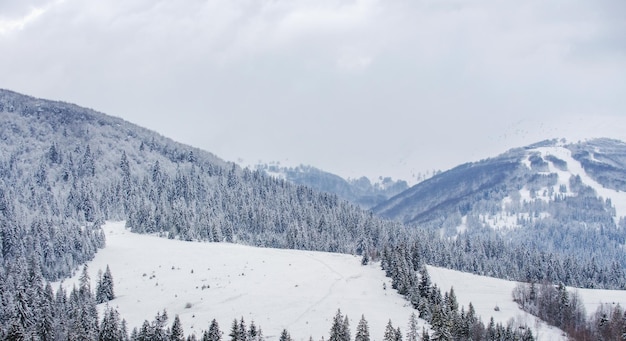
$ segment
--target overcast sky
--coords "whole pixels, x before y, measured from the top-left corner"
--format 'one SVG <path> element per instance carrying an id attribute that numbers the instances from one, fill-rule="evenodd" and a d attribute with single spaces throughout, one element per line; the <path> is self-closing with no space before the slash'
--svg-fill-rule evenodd
<path id="1" fill-rule="evenodd" d="M 385 175 L 407 178 L 414 172 L 449 168 L 463 162 L 473 161 L 545 138 L 564 137 L 575 140 L 586 137 L 606 136 L 626 138 L 626 0 L 536 0 L 520 1 L 474 0 L 119 0 L 97 1 L 71 0 L 1 0 L 0 5 L 0 87 L 40 97 L 76 103 L 142 125 L 174 139 L 210 151 L 227 160 L 254 163 L 259 160 L 312 165 L 346 176 Z"/>

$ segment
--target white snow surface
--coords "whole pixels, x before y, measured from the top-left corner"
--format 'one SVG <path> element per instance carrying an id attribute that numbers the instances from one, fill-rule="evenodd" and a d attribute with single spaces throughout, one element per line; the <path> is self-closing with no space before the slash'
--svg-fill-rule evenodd
<path id="1" fill-rule="evenodd" d="M 368 322 L 373 341 L 382 339 L 387 322 L 391 319 L 394 326 L 406 333 L 409 318 L 413 310 L 408 302 L 394 291 L 377 262 L 362 267 L 359 257 L 341 254 L 251 247 L 237 244 L 188 242 L 132 233 L 124 228 L 124 222 L 110 222 L 103 226 L 108 243 L 88 265 L 93 290 L 95 290 L 98 271 L 110 266 L 117 298 L 109 302 L 127 321 L 130 330 L 140 327 L 144 320 L 152 321 L 156 313 L 166 308 L 169 318 L 168 325 L 178 313 L 187 335 L 194 333 L 199 336 L 207 329 L 213 317 L 217 320 L 224 335 L 228 335 L 233 319 L 243 317 L 248 326 L 252 320 L 261 327 L 267 340 L 277 340 L 283 328 L 287 329 L 295 340 L 307 340 L 312 336 L 314 340 L 327 339 L 334 315 L 339 308 L 349 318 L 353 336 L 362 313 Z M 69 289 L 78 283 L 79 272 L 63 283 Z M 106 304 L 101 304 L 99 308 L 102 313 Z M 420 331 L 425 322 L 420 320 Z"/>
<path id="2" fill-rule="evenodd" d="M 464 306 L 467 312 L 470 301 L 485 325 L 489 324 L 489 320 L 492 316 L 495 322 L 507 325 L 512 319 L 516 326 L 528 326 L 537 340 L 567 340 L 560 329 L 549 326 L 541 320 L 523 311 L 512 299 L 512 294 L 517 282 L 476 275 L 448 269 L 429 266 L 427 268 L 432 281 L 444 292 L 448 292 L 453 287 L 459 306 Z M 499 311 L 494 310 L 498 307 Z"/>
<path id="3" fill-rule="evenodd" d="M 234 318 L 244 318 L 247 324 L 253 321 L 261 327 L 267 340 L 277 340 L 283 328 L 287 329 L 295 340 L 328 339 L 332 320 L 338 308 L 349 317 L 353 337 L 360 316 L 364 314 L 369 324 L 372 340 L 381 340 L 389 318 L 406 333 L 409 316 L 414 312 L 409 303 L 392 289 L 390 281 L 376 262 L 363 267 L 358 256 L 331 253 L 251 247 L 237 244 L 188 242 L 132 233 L 124 228 L 125 222 L 109 222 L 103 227 L 106 234 L 107 244 L 88 265 L 93 290 L 95 290 L 98 271 L 110 266 L 114 281 L 114 289 L 117 297 L 107 304 L 116 308 L 128 322 L 129 330 L 140 327 L 144 320 L 152 321 L 156 313 L 166 309 L 172 323 L 174 315 L 179 315 L 187 336 L 193 332 L 199 337 L 214 317 L 219 323 L 221 331 L 227 335 Z M 427 266 L 432 281 L 444 292 L 453 287 L 459 303 L 467 309 L 471 301 L 485 325 L 492 316 L 495 322 L 506 324 L 512 320 L 518 325 L 528 325 L 538 340 L 565 340 L 563 333 L 521 310 L 512 299 L 512 291 L 517 282 L 476 275 L 437 267 Z M 602 304 L 620 304 L 626 307 L 626 291 L 568 288 L 579 293 L 589 316 Z M 76 275 L 62 283 L 67 290 L 78 284 L 79 270 Z M 100 304 L 101 317 L 106 304 Z M 428 325 L 420 320 L 419 329 Z"/>

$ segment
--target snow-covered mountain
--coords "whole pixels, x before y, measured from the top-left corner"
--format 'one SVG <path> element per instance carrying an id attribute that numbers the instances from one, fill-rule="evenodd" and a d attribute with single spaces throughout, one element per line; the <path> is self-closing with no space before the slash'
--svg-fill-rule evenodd
<path id="1" fill-rule="evenodd" d="M 464 333 L 480 340 L 486 331 L 503 331 L 512 325 L 484 325 L 470 314 L 463 316 L 450 293 L 416 282 L 425 263 L 508 279 L 556 282 L 587 287 L 624 288 L 623 231 L 616 226 L 612 201 L 619 202 L 620 157 L 602 150 L 621 150 L 617 142 L 598 140 L 592 149 L 550 142 L 515 150 L 493 159 L 452 169 L 453 177 L 439 175 L 421 184 L 431 196 L 425 203 L 435 206 L 407 221 L 438 230 L 419 229 L 381 218 L 334 195 L 292 183 L 259 170 L 242 169 L 200 149 L 181 144 L 120 119 L 71 104 L 39 99 L 0 89 L 0 286 L 0 338 L 67 339 L 94 339 L 114 323 L 115 313 L 96 315 L 95 303 L 104 296 L 93 298 L 85 275 L 72 290 L 52 292 L 45 280 L 61 280 L 98 255 L 108 239 L 102 224 L 105 220 L 125 220 L 129 231 L 177 240 L 193 250 L 198 241 L 235 243 L 271 248 L 342 253 L 356 265 L 380 261 L 394 288 L 407 299 L 403 308 L 414 307 L 433 325 L 433 333 Z M 152 262 L 139 242 L 131 245 L 141 254 L 124 257 L 125 266 L 146 262 L 152 269 L 140 269 L 142 285 L 166 286 L 189 264 L 181 261 L 163 268 L 166 261 Z M 220 244 L 207 248 L 215 253 L 198 258 L 188 255 L 182 257 L 204 265 L 194 270 L 194 274 L 210 276 L 214 269 L 241 250 L 231 245 L 220 255 Z M 504 215 L 502 206 L 518 215 L 518 227 L 496 229 L 508 238 L 481 237 L 479 232 L 496 231 L 486 224 Z M 582 182 L 591 180 L 606 185 L 612 200 L 597 199 L 595 190 Z M 344 278 L 349 282 L 366 273 L 346 268 L 347 275 L 317 271 L 327 278 Z M 229 270 L 247 265 L 238 262 L 211 279 L 220 284 L 240 273 Z M 177 259 L 170 243 L 149 248 L 169 259 Z M 142 336 L 163 329 L 162 317 L 157 317 Z M 118 296 L 121 311 L 125 299 L 136 304 L 141 292 Z M 255 259 L 271 258 L 272 263 L 285 263 L 282 258 L 255 251 Z M 203 305 L 187 295 L 182 310 Z M 134 318 L 131 310 L 129 319 L 149 319 L 156 311 L 137 313 Z M 398 198 L 410 197 L 416 186 L 391 199 L 401 209 Z M 173 294 L 166 289 L 156 292 L 143 288 L 143 292 L 161 293 L 164 299 Z M 451 323 L 462 323 L 468 328 L 452 330 Z M 122 272 L 115 276 L 136 276 L 138 271 Z M 561 150 L 564 154 L 548 154 L 549 147 Z M 175 296 L 165 304 L 180 307 Z M 586 171 L 565 182 L 566 175 Z M 184 281 L 196 284 L 201 291 L 203 285 L 190 278 Z M 133 237 L 126 231 L 119 231 L 132 243 Z M 237 298 L 238 293 L 226 292 L 226 298 Z M 511 244 L 508 237 L 528 244 Z M 109 243 L 115 254 L 124 251 Z M 580 169 L 567 165 L 579 160 Z M 213 256 L 218 263 L 202 263 Z M 136 278 L 119 286 L 139 283 Z M 303 263 L 303 268 L 315 268 L 315 264 Z M 528 328 L 516 332 L 528 336 Z M 468 231 L 460 238 L 447 238 Z M 287 251 L 285 257 L 299 258 Z M 343 291 L 353 293 L 352 285 Z M 319 318 L 332 318 L 324 312 Z M 250 280 L 241 285 L 247 290 Z M 279 279 L 270 279 L 280 287 Z M 263 287 L 259 277 L 255 283 Z"/>
<path id="2" fill-rule="evenodd" d="M 373 211 L 382 216 L 401 220 L 406 223 L 424 224 L 439 220 L 445 216 L 449 218 L 450 214 L 463 219 L 479 214 L 482 225 L 494 228 L 514 228 L 524 224 L 525 220 L 545 219 L 550 216 L 548 206 L 553 203 L 581 197 L 596 197 L 606 202 L 598 208 L 598 214 L 610 217 L 617 224 L 626 214 L 626 150 L 626 144 L 620 141 L 605 139 L 595 139 L 588 141 L 569 144 L 555 140 L 542 142 L 523 148 L 513 149 L 499 156 L 473 163 L 464 164 L 435 176 L 375 207 Z M 547 203 L 544 208 L 531 205 L 541 202 Z M 484 207 L 487 202 L 496 206 Z M 582 222 L 587 217 L 578 217 Z"/>
<path id="3" fill-rule="evenodd" d="M 399 220 L 405 223 L 440 230 L 443 235 L 455 236 L 463 232 L 469 235 L 497 233 L 519 245 L 523 245 L 544 251 L 561 253 L 580 261 L 600 259 L 613 265 L 618 273 L 626 264 L 626 257 L 623 249 L 626 239 L 626 184 L 626 143 L 609 139 L 594 139 L 575 143 L 568 143 L 562 140 L 550 140 L 511 150 L 496 157 L 461 165 L 416 185 L 372 209 L 381 216 Z"/>
<path id="4" fill-rule="evenodd" d="M 345 179 L 339 176 L 319 169 L 311 166 L 284 167 L 274 163 L 268 164 L 258 164 L 253 168 L 263 171 L 267 174 L 293 183 L 310 187 L 318 191 L 335 194 L 342 199 L 347 200 L 358 205 L 363 208 L 371 208 L 402 192 L 408 188 L 407 182 L 402 180 L 394 180 L 389 177 L 380 177 L 374 182 L 370 181 L 367 177 L 361 177 L 357 179 Z"/>

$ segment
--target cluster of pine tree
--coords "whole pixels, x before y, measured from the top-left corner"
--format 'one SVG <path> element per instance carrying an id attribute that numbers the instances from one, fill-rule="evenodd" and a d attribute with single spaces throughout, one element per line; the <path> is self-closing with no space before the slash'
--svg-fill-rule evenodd
<path id="1" fill-rule="evenodd" d="M 0 307 L 0 339 L 7 340 L 98 340 L 102 331 L 99 326 L 96 298 L 91 290 L 90 279 L 85 265 L 80 277 L 78 288 L 74 287 L 69 293 L 60 285 L 55 294 L 50 283 L 45 281 L 36 258 L 24 266 L 14 268 L 15 272 L 0 273 L 0 298 L 2 303 Z M 102 302 L 107 302 L 115 297 L 109 270 L 110 282 L 101 281 L 95 290 L 108 293 Z M 110 311 L 105 315 L 102 328 L 112 319 L 116 321 L 118 329 L 123 330 L 126 322 L 119 321 L 119 315 L 114 311 Z"/>
<path id="2" fill-rule="evenodd" d="M 392 280 L 392 287 L 408 299 L 419 312 L 419 317 L 429 322 L 434 332 L 432 337 L 436 340 L 534 340 L 531 330 L 525 326 L 516 329 L 511 323 L 505 326 L 499 323 L 497 324 L 491 319 L 487 327 L 476 314 L 471 302 L 466 313 L 465 307 L 459 307 L 453 288 L 442 295 L 441 291 L 436 285 L 431 283 L 429 274 L 419 254 L 407 252 L 405 247 L 397 246 L 396 248 L 383 250 L 381 264 L 386 273 Z"/>
<path id="3" fill-rule="evenodd" d="M 601 305 L 593 316 L 588 318 L 582 301 L 576 293 L 570 293 L 562 283 L 555 285 L 546 283 L 538 284 L 534 283 L 520 284 L 513 290 L 513 298 L 524 310 L 540 318 L 549 324 L 559 328 L 567 333 L 569 337 L 575 340 L 626 340 L 626 313 L 619 304 L 615 305 Z"/>
<path id="4" fill-rule="evenodd" d="M 347 315 L 343 315 L 339 308 L 333 318 L 329 334 L 328 341 L 369 341 L 377 339 L 370 336 L 369 325 L 363 314 L 357 325 L 356 332 L 354 339 L 351 336 L 349 319 Z M 398 328 L 394 328 L 391 320 L 389 320 L 382 338 L 383 341 L 403 341 L 402 331 Z M 416 315 L 412 314 L 409 323 L 409 330 L 406 335 L 407 341 L 416 341 L 420 340 L 420 336 L 418 332 L 418 324 Z M 281 334 L 279 341 L 293 341 L 288 331 L 284 329 Z M 429 340 L 429 335 L 425 328 L 422 329 L 421 340 Z M 312 336 L 308 341 L 313 341 Z M 321 341 L 325 341 L 324 337 L 322 337 Z"/>

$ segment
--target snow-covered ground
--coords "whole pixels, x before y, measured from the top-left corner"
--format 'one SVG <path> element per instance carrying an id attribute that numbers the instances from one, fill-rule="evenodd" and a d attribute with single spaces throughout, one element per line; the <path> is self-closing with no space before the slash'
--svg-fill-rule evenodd
<path id="1" fill-rule="evenodd" d="M 467 308 L 471 301 L 478 315 L 482 316 L 483 322 L 488 323 L 488 318 L 493 317 L 495 322 L 500 322 L 505 324 L 512 319 L 530 327 L 537 340 L 560 340 L 565 339 L 560 330 L 547 325 L 542 321 L 520 309 L 516 303 L 512 301 L 512 291 L 518 283 L 516 282 L 471 274 L 443 268 L 427 266 L 432 282 L 438 285 L 442 291 L 449 291 L 453 287 L 459 303 Z M 593 315 L 601 304 L 619 304 L 626 308 L 626 290 L 608 290 L 568 288 L 569 292 L 577 292 L 583 303 L 588 316 Z M 499 311 L 494 310 L 497 305 Z"/>
<path id="2" fill-rule="evenodd" d="M 464 306 L 466 311 L 471 301 L 476 311 L 486 325 L 489 320 L 492 316 L 497 324 L 499 322 L 505 325 L 512 320 L 518 325 L 525 325 L 530 327 L 537 340 L 566 340 L 561 330 L 549 326 L 542 321 L 520 309 L 512 299 L 512 292 L 517 284 L 516 282 L 471 274 L 443 268 L 428 266 L 427 268 L 433 282 L 444 292 L 453 288 L 460 306 Z M 500 311 L 495 311 L 497 306 Z"/>
<path id="3" fill-rule="evenodd" d="M 360 257 L 340 254 L 250 247 L 236 244 L 187 242 L 131 233 L 124 228 L 124 222 L 115 222 L 104 225 L 108 245 L 88 264 L 93 290 L 95 288 L 98 270 L 104 270 L 109 264 L 114 280 L 114 288 L 117 298 L 109 303 L 127 320 L 130 329 L 141 326 L 145 319 L 152 320 L 157 312 L 167 309 L 171 322 L 175 314 L 179 315 L 187 334 L 194 333 L 199 336 L 208 326 L 215 317 L 226 336 L 234 319 L 243 317 L 248 325 L 252 320 L 261 327 L 267 340 L 276 340 L 283 328 L 287 328 L 295 340 L 307 340 L 312 336 L 314 340 L 327 339 L 333 318 L 338 308 L 349 317 L 353 336 L 360 317 L 365 314 L 373 340 L 381 340 L 389 318 L 405 332 L 412 310 L 409 304 L 392 289 L 379 264 L 360 265 Z M 69 288 L 77 283 L 78 274 L 64 283 Z"/>
<path id="4" fill-rule="evenodd" d="M 328 338 L 331 322 L 338 308 L 350 317 L 353 336 L 359 319 L 363 313 L 368 321 L 372 340 L 381 340 L 388 320 L 406 332 L 409 317 L 413 311 L 409 304 L 391 288 L 391 284 L 377 262 L 364 267 L 357 256 L 330 253 L 250 247 L 236 244 L 187 242 L 131 233 L 125 229 L 123 222 L 109 222 L 104 227 L 107 238 L 107 247 L 98 252 L 94 260 L 88 263 L 93 290 L 95 289 L 98 270 L 104 270 L 108 264 L 112 272 L 117 298 L 108 303 L 118 310 L 127 321 L 130 328 L 139 327 L 145 319 L 152 320 L 156 313 L 166 308 L 171 321 L 177 313 L 180 317 L 187 334 L 194 333 L 199 336 L 213 318 L 217 319 L 223 332 L 227 335 L 233 319 L 243 317 L 247 324 L 252 321 L 261 326 L 267 340 L 276 340 L 283 328 L 287 328 L 295 340 L 302 340 Z M 432 281 L 444 291 L 454 288 L 459 303 L 467 308 L 470 302 L 486 324 L 493 315 L 495 322 L 507 323 L 512 320 L 530 327 L 539 340 L 564 340 L 561 330 L 550 327 L 519 309 L 511 294 L 516 282 L 480 276 L 442 268 L 428 267 Z M 619 303 L 626 307 L 626 291 L 577 289 L 590 315 L 603 303 Z M 65 281 L 64 286 L 69 289 L 78 283 L 78 273 L 74 277 Z M 426 322 L 420 320 L 420 330 Z"/>

